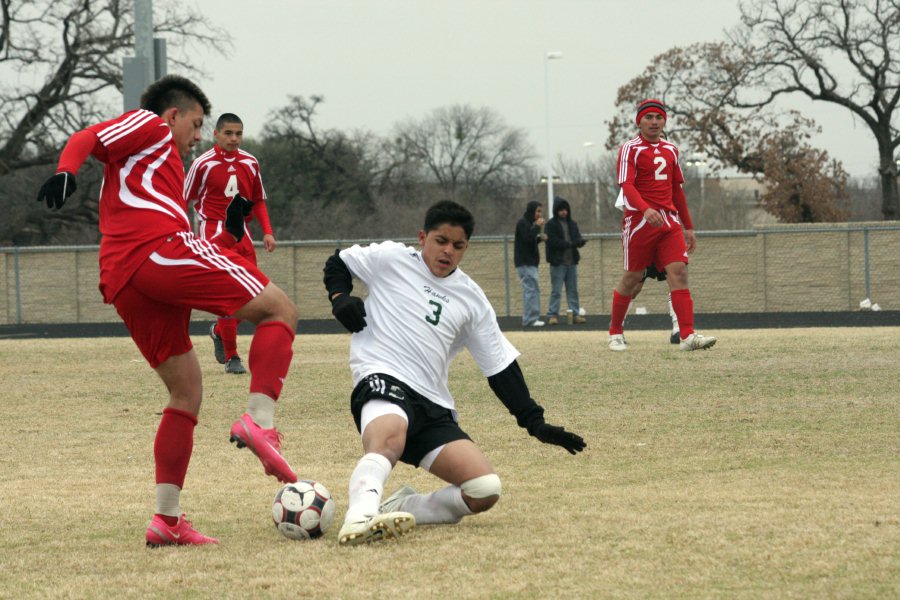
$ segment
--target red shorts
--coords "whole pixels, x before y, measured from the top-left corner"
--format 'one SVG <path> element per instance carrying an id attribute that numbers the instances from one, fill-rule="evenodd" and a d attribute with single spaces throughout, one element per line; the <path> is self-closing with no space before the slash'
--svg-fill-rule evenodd
<path id="1" fill-rule="evenodd" d="M 169 357 L 185 353 L 192 348 L 189 333 L 190 316 L 194 308 L 222 316 L 231 315 L 261 292 L 270 281 L 255 265 L 233 252 L 197 238 L 193 234 L 186 232 L 169 236 L 148 258 L 135 273 L 113 302 L 145 359 L 155 368 Z"/>
<path id="2" fill-rule="evenodd" d="M 245 234 L 240 242 L 238 242 L 229 249 L 244 257 L 254 265 L 258 265 L 255 249 L 253 245 L 249 230 L 245 223 Z M 201 221 L 199 229 L 199 234 L 200 238 L 214 242 L 214 238 L 221 234 L 224 230 L 224 221 L 212 220 Z"/>
<path id="3" fill-rule="evenodd" d="M 676 212 L 663 210 L 659 212 L 665 221 L 661 227 L 654 227 L 647 223 L 640 212 L 627 211 L 623 219 L 622 239 L 624 260 L 623 267 L 625 271 L 641 271 L 653 263 L 660 272 L 669 264 L 676 262 L 688 263 L 687 248 L 681 223 Z"/>

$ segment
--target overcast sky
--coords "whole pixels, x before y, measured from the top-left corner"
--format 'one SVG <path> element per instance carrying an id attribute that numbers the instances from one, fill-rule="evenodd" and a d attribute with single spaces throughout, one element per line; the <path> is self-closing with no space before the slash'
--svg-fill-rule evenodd
<path id="1" fill-rule="evenodd" d="M 644 71 L 654 57 L 672 47 L 723 39 L 725 30 L 739 23 L 737 0 L 259 0 L 199 0 L 194 3 L 230 35 L 231 54 L 228 58 L 201 51 L 196 60 L 208 76 L 201 83 L 213 103 L 213 113 L 236 112 L 245 122 L 245 135 L 258 136 L 270 111 L 287 104 L 289 95 L 323 95 L 326 101 L 318 109 L 319 126 L 344 130 L 362 129 L 385 135 L 400 120 L 423 117 L 433 109 L 458 103 L 496 109 L 508 125 L 526 130 L 540 157 L 546 154 L 545 91 L 549 89 L 551 153 L 572 157 L 597 156 L 607 136 L 604 122 L 612 116 L 617 88 Z M 813 142 L 841 161 L 853 177 L 875 175 L 876 150 L 868 130 L 844 111 L 798 99 L 789 106 L 807 111 L 824 129 Z M 549 61 L 549 86 L 545 86 L 545 52 L 562 51 L 563 59 Z"/>

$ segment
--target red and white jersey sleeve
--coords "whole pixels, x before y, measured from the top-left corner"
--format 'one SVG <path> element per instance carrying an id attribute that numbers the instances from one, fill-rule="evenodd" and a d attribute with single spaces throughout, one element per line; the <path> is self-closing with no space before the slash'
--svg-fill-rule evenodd
<path id="1" fill-rule="evenodd" d="M 266 196 L 257 159 L 249 153 L 239 149 L 233 152 L 227 152 L 215 144 L 211 149 L 200 156 L 192 163 L 185 184 L 185 196 L 188 202 L 193 202 L 200 221 L 216 220 L 221 221 L 225 220 L 227 206 L 237 194 L 256 203 L 265 202 Z"/>
<path id="2" fill-rule="evenodd" d="M 100 287 L 106 301 L 111 302 L 143 261 L 170 234 L 191 230 L 186 203 L 183 196 L 184 184 L 184 165 L 168 125 L 158 115 L 146 110 L 134 110 L 117 118 L 86 128 L 98 137 L 92 154 L 105 165 L 104 180 L 100 196 L 99 217 L 102 237 L 100 252 Z"/>
<path id="3" fill-rule="evenodd" d="M 634 185 L 644 201 L 653 209 L 677 211 L 673 201 L 673 187 L 685 182 L 679 162 L 678 148 L 667 140 L 651 144 L 639 135 L 621 146 L 617 162 L 617 181 L 620 186 L 626 183 Z M 638 209 L 628 203 L 626 198 L 625 209 L 633 211 Z"/>

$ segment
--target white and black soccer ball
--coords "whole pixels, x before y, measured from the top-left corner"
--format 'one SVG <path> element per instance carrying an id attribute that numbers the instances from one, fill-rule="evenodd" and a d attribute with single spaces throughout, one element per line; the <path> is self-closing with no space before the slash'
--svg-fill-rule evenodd
<path id="1" fill-rule="evenodd" d="M 272 507 L 272 515 L 275 526 L 279 532 L 289 539 L 300 540 L 314 539 L 322 536 L 329 529 L 335 514 L 336 504 L 327 488 L 320 483 L 312 480 L 300 480 L 295 483 L 286 484 L 276 494 Z"/>

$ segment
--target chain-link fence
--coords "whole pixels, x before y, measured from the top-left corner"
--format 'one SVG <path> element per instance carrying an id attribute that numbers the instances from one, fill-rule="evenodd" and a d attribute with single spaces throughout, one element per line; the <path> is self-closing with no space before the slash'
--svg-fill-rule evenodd
<path id="1" fill-rule="evenodd" d="M 900 310 L 900 222 L 814 225 L 782 225 L 742 231 L 698 232 L 698 249 L 690 262 L 690 285 L 696 313 L 830 311 L 858 310 L 860 301 L 867 298 L 885 310 Z M 118 321 L 114 308 L 103 304 L 98 288 L 97 246 L 0 248 L 0 325 L 39 323 L 82 323 Z M 327 240 L 319 241 L 281 242 L 274 253 L 257 252 L 262 270 L 294 299 L 300 309 L 301 319 L 330 318 L 330 308 L 322 282 L 322 265 L 335 248 L 375 240 Z M 513 263 L 513 236 L 473 237 L 461 267 L 481 285 L 500 317 L 521 315 L 522 294 Z M 581 304 L 589 314 L 609 314 L 613 287 L 622 275 L 621 239 L 615 234 L 590 234 L 579 267 L 579 289 Z M 664 282 L 648 282 L 634 304 L 658 315 L 667 312 L 667 287 Z M 549 270 L 543 262 L 540 271 L 542 310 L 546 310 L 550 290 Z M 210 315 L 197 311 L 194 319 L 209 319 Z M 415 244 L 412 238 L 400 241 Z"/>

